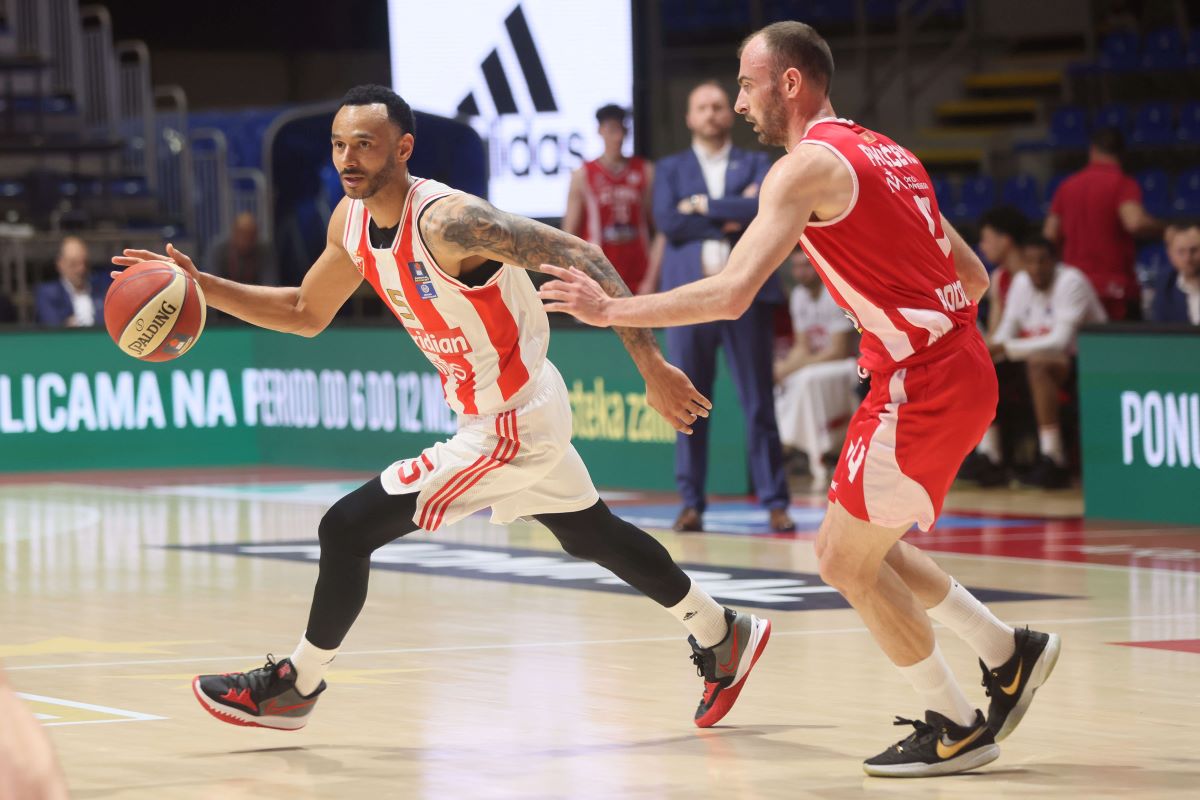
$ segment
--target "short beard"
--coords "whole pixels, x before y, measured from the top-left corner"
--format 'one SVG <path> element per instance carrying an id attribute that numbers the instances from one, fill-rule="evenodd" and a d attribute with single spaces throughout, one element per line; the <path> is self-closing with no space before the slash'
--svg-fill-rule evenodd
<path id="1" fill-rule="evenodd" d="M 785 109 L 785 104 L 782 94 L 778 89 L 773 89 L 769 103 L 763 110 L 763 115 L 759 124 L 760 130 L 758 136 L 760 142 L 767 145 L 785 147 L 787 146 L 787 115 Z"/>
<path id="2" fill-rule="evenodd" d="M 346 193 L 353 199 L 369 199 L 384 188 L 393 180 L 397 166 L 395 155 L 391 154 L 384 166 L 374 175 L 370 177 L 365 187 L 354 194 Z"/>

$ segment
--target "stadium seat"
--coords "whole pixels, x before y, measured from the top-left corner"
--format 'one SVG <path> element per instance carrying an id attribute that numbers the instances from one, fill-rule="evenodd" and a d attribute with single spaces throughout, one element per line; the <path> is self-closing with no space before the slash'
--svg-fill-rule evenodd
<path id="1" fill-rule="evenodd" d="M 1094 129 L 1115 128 L 1125 136 L 1129 136 L 1131 125 L 1131 115 L 1128 105 L 1114 103 L 1101 108 L 1094 117 Z"/>
<path id="2" fill-rule="evenodd" d="M 1138 33 L 1131 31 L 1119 31 L 1106 35 L 1101 43 L 1098 65 L 1102 70 L 1118 72 L 1134 70 L 1140 65 L 1139 42 Z"/>
<path id="3" fill-rule="evenodd" d="M 1178 126 L 1175 132 L 1175 137 L 1177 141 L 1188 143 L 1200 143 L 1200 102 L 1191 102 L 1181 106 Z"/>
<path id="4" fill-rule="evenodd" d="M 1192 168 L 1179 174 L 1176 181 L 1173 209 L 1174 215 L 1182 217 L 1190 217 L 1200 215 L 1200 168 Z"/>
<path id="5" fill-rule="evenodd" d="M 1160 102 L 1152 102 L 1140 106 L 1135 113 L 1130 139 L 1132 143 L 1145 146 L 1164 145 L 1170 143 L 1174 138 L 1174 132 L 1172 128 L 1172 109 L 1170 103 Z"/>
<path id="6" fill-rule="evenodd" d="M 1161 169 L 1150 169 L 1138 173 L 1135 178 L 1142 191 L 1143 197 L 1143 205 L 1150 214 L 1160 217 L 1171 215 L 1170 181 L 1168 175 Z"/>
<path id="7" fill-rule="evenodd" d="M 992 177 L 985 175 L 981 175 L 965 179 L 960 188 L 959 198 L 954 207 L 954 218 L 958 220 L 975 221 L 984 213 L 995 204 L 996 196 L 995 183 Z"/>
<path id="8" fill-rule="evenodd" d="M 1159 242 L 1146 245 L 1139 248 L 1136 256 L 1135 269 L 1139 283 L 1144 288 L 1153 287 L 1157 281 L 1158 276 L 1171 267 L 1167 257 L 1165 244 Z"/>
<path id="9" fill-rule="evenodd" d="M 1004 182 L 1001 192 L 1001 200 L 1003 204 L 1014 206 L 1031 219 L 1038 219 L 1042 214 L 1043 203 L 1040 188 L 1036 179 L 1028 175 L 1018 175 L 1009 178 Z"/>
<path id="10" fill-rule="evenodd" d="M 1052 176 L 1047 182 L 1045 190 L 1043 213 L 1048 215 L 1053 199 L 1055 193 L 1060 185 L 1069 175 L 1068 173 L 1059 173 Z"/>
<path id="11" fill-rule="evenodd" d="M 933 175 L 930 179 L 938 204 L 939 208 L 944 210 L 951 209 L 956 201 L 954 190 L 954 186 L 950 179 L 942 175 Z"/>
<path id="12" fill-rule="evenodd" d="M 1049 138 L 1051 146 L 1057 149 L 1073 149 L 1086 147 L 1088 142 L 1088 129 L 1086 112 L 1081 108 L 1067 105 L 1056 110 L 1051 117 Z"/>
<path id="13" fill-rule="evenodd" d="M 1183 38 L 1177 28 L 1163 28 L 1147 34 L 1143 43 L 1141 62 L 1142 69 L 1155 70 L 1174 70 L 1184 67 L 1186 56 Z"/>
<path id="14" fill-rule="evenodd" d="M 1188 36 L 1187 49 L 1185 56 L 1185 65 L 1189 68 L 1195 68 L 1200 67 L 1200 28 L 1192 30 Z"/>

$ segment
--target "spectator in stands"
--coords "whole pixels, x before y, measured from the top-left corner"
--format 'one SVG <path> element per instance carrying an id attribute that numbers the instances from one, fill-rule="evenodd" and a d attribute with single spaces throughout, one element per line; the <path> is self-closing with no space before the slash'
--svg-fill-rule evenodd
<path id="1" fill-rule="evenodd" d="M 648 269 L 651 234 L 650 213 L 654 168 L 651 162 L 636 156 L 626 158 L 622 150 L 628 133 L 626 109 L 610 103 L 597 110 L 598 132 L 604 143 L 603 153 L 597 158 L 586 162 L 572 174 L 562 228 L 567 232 L 599 246 L 631 291 L 640 294 L 654 291 L 647 279 L 656 279 Z"/>
<path id="2" fill-rule="evenodd" d="M 1169 227 L 1165 235 L 1168 259 L 1173 269 L 1161 272 L 1154 286 L 1149 315 L 1154 322 L 1200 325 L 1200 221 L 1192 221 L 1187 224 Z"/>
<path id="3" fill-rule="evenodd" d="M 1039 457 L 1034 466 L 1019 478 L 1023 484 L 1039 488 L 1064 488 L 1070 483 L 1061 431 L 1061 392 L 1072 378 L 1078 330 L 1082 325 L 1106 321 L 1106 313 L 1092 285 L 1080 270 L 1058 262 L 1053 244 L 1039 235 L 1031 234 L 1022 242 L 1021 252 L 1026 268 L 1014 278 L 1002 319 L 989 344 L 994 360 L 1024 362 L 1038 430 Z M 998 428 L 993 424 L 972 457 L 984 477 L 1000 473 L 1001 454 Z M 981 483 L 1000 483 L 980 477 Z"/>
<path id="4" fill-rule="evenodd" d="M 1162 234 L 1162 225 L 1143 208 L 1141 190 L 1135 180 L 1122 171 L 1119 160 L 1124 148 L 1123 137 L 1117 129 L 1107 128 L 1096 131 L 1092 136 L 1088 166 L 1062 182 L 1052 198 L 1051 211 L 1044 224 L 1043 233 L 1047 239 L 1061 246 L 1064 261 L 1081 269 L 1095 288 L 1110 318 L 1114 320 L 1140 319 L 1140 293 L 1135 271 L 1135 237 L 1152 237 Z"/>
<path id="5" fill-rule="evenodd" d="M 43 282 L 35 287 L 35 310 L 37 322 L 48 327 L 89 327 L 103 324 L 103 301 L 111 279 L 106 272 L 93 272 L 89 266 L 87 244 L 77 236 L 67 236 L 62 240 L 56 260 L 57 280 Z"/>
<path id="6" fill-rule="evenodd" d="M 210 249 L 204 265 L 205 271 L 218 276 L 240 282 L 273 286 L 279 284 L 279 273 L 277 259 L 273 248 L 269 242 L 260 240 L 258 223 L 254 214 L 247 211 L 238 214 L 228 235 L 217 240 Z"/>
<path id="7" fill-rule="evenodd" d="M 688 96 L 686 123 L 692 134 L 692 147 L 660 160 L 654 184 L 653 217 L 666 239 L 661 269 L 662 292 L 723 270 L 733 245 L 745 225 L 757 214 L 757 191 L 770 166 L 768 155 L 731 146 L 733 115 L 729 96 L 719 83 L 709 81 L 695 86 Z M 750 469 L 759 501 L 769 510 L 769 526 L 778 532 L 795 529 L 787 511 L 789 496 L 775 415 L 772 373 L 774 314 L 785 301 L 779 282 L 773 277 L 760 290 L 747 312 L 737 320 L 669 328 L 666 333 L 669 359 L 689 376 L 699 392 L 711 397 L 717 347 L 723 347 L 746 416 Z M 701 531 L 706 500 L 708 420 L 702 419 L 693 424 L 694 434 L 677 438 L 676 477 L 684 505 L 673 527 L 681 531 Z"/>
<path id="8" fill-rule="evenodd" d="M 805 454 L 815 484 L 823 483 L 829 476 L 823 458 L 840 438 L 833 435 L 835 429 L 845 426 L 859 403 L 855 390 L 859 381 L 856 360 L 856 333 L 850 321 L 825 288 L 819 276 L 801 249 L 797 248 L 789 259 L 795 283 L 789 302 L 795 341 L 790 351 L 775 363 L 774 374 L 777 385 L 776 412 L 781 441 L 784 446 Z"/>
<path id="9" fill-rule="evenodd" d="M 1014 206 L 997 206 L 985 213 L 980 220 L 979 249 L 985 259 L 993 268 L 990 274 L 990 283 L 987 293 L 988 311 L 986 330 L 989 336 L 994 333 L 1002 316 L 1004 302 L 1014 277 L 1022 268 L 1023 262 L 1020 244 L 1029 228 L 1029 219 Z"/>

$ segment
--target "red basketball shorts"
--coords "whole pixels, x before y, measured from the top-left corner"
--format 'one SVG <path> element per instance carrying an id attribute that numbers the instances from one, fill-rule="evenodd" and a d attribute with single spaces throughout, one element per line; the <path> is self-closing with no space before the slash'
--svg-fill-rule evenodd
<path id="1" fill-rule="evenodd" d="M 994 418 L 997 404 L 997 381 L 994 366 L 980 334 L 969 330 L 949 352 L 936 360 L 888 372 L 873 372 L 870 391 L 851 421 L 828 496 L 856 518 L 889 528 L 906 527 L 915 522 L 921 530 L 930 530 L 939 515 L 946 495 L 964 458 L 973 450 Z"/>

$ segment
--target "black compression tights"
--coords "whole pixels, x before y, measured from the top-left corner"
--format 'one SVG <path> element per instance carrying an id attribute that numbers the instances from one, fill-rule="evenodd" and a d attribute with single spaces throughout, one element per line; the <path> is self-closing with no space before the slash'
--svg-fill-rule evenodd
<path id="1" fill-rule="evenodd" d="M 329 649 L 338 648 L 363 607 L 367 594 L 371 554 L 378 548 L 417 529 L 413 520 L 418 494 L 388 495 L 377 477 L 338 501 L 323 517 L 318 528 L 321 550 L 319 571 L 305 637 L 318 648 Z M 579 512 L 536 515 L 537 519 L 553 532 L 567 554 L 598 563 L 661 605 L 669 608 L 681 601 L 690 588 L 690 580 L 656 539 L 613 514 L 601 500 L 594 505 Z"/>

